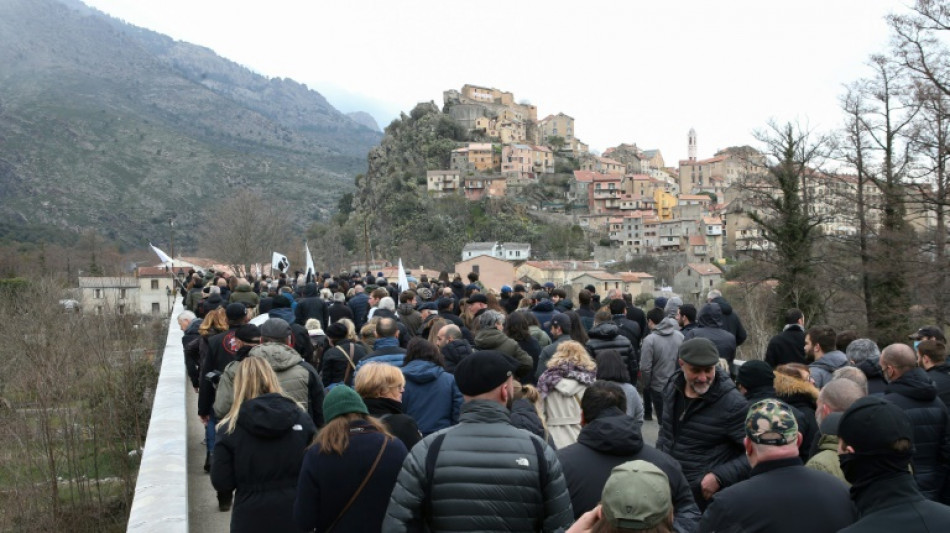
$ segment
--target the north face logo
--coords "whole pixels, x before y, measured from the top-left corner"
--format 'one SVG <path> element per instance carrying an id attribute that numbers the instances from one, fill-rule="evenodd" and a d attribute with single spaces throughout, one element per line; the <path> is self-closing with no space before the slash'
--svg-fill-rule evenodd
<path id="1" fill-rule="evenodd" d="M 530 464 L 527 458 L 521 457 L 516 460 L 516 463 L 520 466 L 528 467 Z"/>

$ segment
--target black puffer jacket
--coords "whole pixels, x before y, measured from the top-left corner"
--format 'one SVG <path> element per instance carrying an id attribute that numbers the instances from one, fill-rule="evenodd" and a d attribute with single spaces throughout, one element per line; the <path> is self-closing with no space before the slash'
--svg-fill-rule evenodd
<path id="1" fill-rule="evenodd" d="M 293 522 L 293 511 L 297 482 L 305 450 L 317 431 L 310 418 L 294 401 L 279 394 L 265 394 L 244 403 L 240 408 L 237 425 L 233 433 L 227 433 L 224 427 L 218 430 L 211 469 L 211 481 L 217 491 L 228 492 L 236 490 L 231 519 L 231 532 L 286 531 L 298 531 Z"/>
<path id="2" fill-rule="evenodd" d="M 456 339 L 441 348 L 441 352 L 445 361 L 445 370 L 450 373 L 454 374 L 456 366 L 465 357 L 473 353 L 471 345 L 465 339 Z"/>
<path id="3" fill-rule="evenodd" d="M 550 324 L 551 320 L 555 314 L 559 314 L 554 305 L 550 300 L 542 300 L 532 307 L 531 311 L 537 319 L 542 330 L 551 338 Z"/>
<path id="4" fill-rule="evenodd" d="M 700 398 L 687 400 L 684 392 L 686 385 L 683 370 L 678 370 L 671 378 L 663 392 L 663 417 L 656 448 L 678 460 L 693 491 L 694 498 L 702 509 L 705 505 L 699 482 L 710 471 L 716 476 L 724 487 L 732 485 L 748 477 L 750 468 L 744 451 L 746 400 L 739 392 L 732 381 L 724 371 L 717 369 L 716 379 L 707 392 Z"/>
<path id="5" fill-rule="evenodd" d="M 735 336 L 723 328 L 722 312 L 718 304 L 710 303 L 703 306 L 699 312 L 697 319 L 698 328 L 688 331 L 684 336 L 684 341 L 694 338 L 707 338 L 715 344 L 720 357 L 727 360 L 730 364 L 734 361 L 737 345 Z"/>
<path id="6" fill-rule="evenodd" d="M 747 333 L 741 322 L 741 320 L 737 314 L 735 314 L 731 304 L 721 297 L 717 297 L 711 302 L 718 304 L 722 311 L 722 315 L 723 329 L 733 334 L 736 340 L 737 346 L 741 346 L 745 341 L 747 337 Z"/>
<path id="7" fill-rule="evenodd" d="M 511 412 L 511 423 L 514 427 L 528 431 L 546 440 L 553 448 L 553 441 L 547 433 L 540 417 L 534 406 L 526 398 L 519 398 L 512 403 Z"/>
<path id="8" fill-rule="evenodd" d="M 601 499 L 603 488 L 613 468 L 628 461 L 643 460 L 656 465 L 668 476 L 674 508 L 674 527 L 677 532 L 690 532 L 695 530 L 700 517 L 700 512 L 694 501 L 689 485 L 678 463 L 667 454 L 645 445 L 636 420 L 612 406 L 582 428 L 577 442 L 558 451 L 558 457 L 564 470 L 575 518 L 594 508 Z"/>
<path id="9" fill-rule="evenodd" d="M 632 380 L 636 380 L 639 364 L 639 359 L 637 351 L 628 338 L 620 334 L 620 328 L 612 323 L 603 323 L 592 327 L 588 333 L 589 339 L 586 346 L 596 361 L 598 354 L 606 350 L 616 350 L 620 355 L 629 372 Z"/>
<path id="10" fill-rule="evenodd" d="M 915 478 L 922 494 L 930 500 L 937 500 L 946 481 L 950 467 L 950 419 L 945 405 L 938 399 L 936 386 L 923 369 L 913 368 L 888 385 L 884 398 L 902 408 L 908 416 L 914 428 L 914 451 L 912 463 Z"/>
<path id="11" fill-rule="evenodd" d="M 435 531 L 479 531 L 552 532 L 569 526 L 574 521 L 570 501 L 560 464 L 554 451 L 539 438 L 511 425 L 509 411 L 499 404 L 488 400 L 473 400 L 463 405 L 459 425 L 428 436 L 414 447 L 404 462 L 391 497 L 382 531 L 407 531 L 419 527 L 426 499 L 431 501 L 430 527 Z M 432 441 L 443 433 L 445 437 L 435 461 L 431 493 L 426 494 L 427 458 Z M 536 448 L 532 440 L 541 445 L 547 472 L 547 485 L 539 487 L 540 472 Z"/>

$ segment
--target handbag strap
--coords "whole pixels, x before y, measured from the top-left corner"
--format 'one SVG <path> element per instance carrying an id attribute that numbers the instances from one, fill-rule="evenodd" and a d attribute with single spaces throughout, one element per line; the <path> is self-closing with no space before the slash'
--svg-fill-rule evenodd
<path id="1" fill-rule="evenodd" d="M 390 436 L 385 436 L 384 441 L 369 471 L 355 492 L 336 518 L 325 531 L 328 532 L 332 530 L 353 504 L 364 488 L 372 476 L 376 469 L 390 440 Z"/>

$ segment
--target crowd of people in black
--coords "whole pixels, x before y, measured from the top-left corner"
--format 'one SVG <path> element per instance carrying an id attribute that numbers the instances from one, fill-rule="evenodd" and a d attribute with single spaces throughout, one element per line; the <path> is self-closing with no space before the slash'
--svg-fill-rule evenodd
<path id="1" fill-rule="evenodd" d="M 765 352 L 737 362 L 736 353 L 748 336 L 738 315 L 717 290 L 698 306 L 659 296 L 645 312 L 617 289 L 601 294 L 589 285 L 572 299 L 553 283 L 485 288 L 476 275 L 414 279 L 401 290 L 381 273 L 241 278 L 193 271 L 182 291 L 186 310 L 179 315 L 188 377 L 198 394 L 197 414 L 205 425 L 206 465 L 222 511 L 231 510 L 231 531 L 480 531 L 713 532 L 950 531 L 950 367 L 943 330 L 929 325 L 912 334 L 913 343 L 885 346 L 818 324 L 805 329 L 806 319 L 796 308 L 787 311 L 785 328 L 771 339 Z M 643 425 L 655 419 L 659 427 L 656 443 L 645 443 Z"/>

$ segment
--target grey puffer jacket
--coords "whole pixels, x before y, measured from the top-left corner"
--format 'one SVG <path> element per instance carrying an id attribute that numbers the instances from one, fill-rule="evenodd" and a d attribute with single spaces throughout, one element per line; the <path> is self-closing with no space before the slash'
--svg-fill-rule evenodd
<path id="1" fill-rule="evenodd" d="M 724 371 L 718 368 L 715 380 L 706 393 L 700 398 L 687 400 L 685 393 L 686 382 L 682 370 L 676 371 L 663 392 L 663 418 L 656 447 L 679 461 L 698 505 L 702 510 L 707 502 L 703 498 L 700 483 L 705 474 L 712 472 L 725 488 L 747 478 L 751 468 L 744 452 L 745 422 L 747 411 L 747 402 Z"/>
<path id="2" fill-rule="evenodd" d="M 684 339 L 683 335 L 679 330 L 676 320 L 672 318 L 664 318 L 643 341 L 640 359 L 640 378 L 642 386 L 658 393 L 662 392 L 667 383 L 678 367 L 678 351 Z"/>
<path id="3" fill-rule="evenodd" d="M 548 532 L 568 527 L 573 521 L 571 502 L 561 467 L 554 451 L 538 437 L 511 425 L 509 411 L 499 404 L 488 400 L 473 400 L 463 405 L 459 425 L 428 436 L 414 447 L 404 462 L 391 497 L 382 529 L 385 533 L 420 529 L 426 498 L 431 502 L 431 515 L 428 526 L 434 531 L 528 532 L 543 531 Z M 426 494 L 426 461 L 430 446 L 436 437 L 445 433 L 435 464 L 431 494 Z M 541 445 L 546 463 L 547 485 L 540 487 L 540 473 L 535 445 L 532 439 Z"/>
<path id="4" fill-rule="evenodd" d="M 323 425 L 322 405 L 324 394 L 323 386 L 315 369 L 303 360 L 299 354 L 288 345 L 276 343 L 266 343 L 255 347 L 249 352 L 249 356 L 260 356 L 267 360 L 275 372 L 285 394 L 299 404 L 309 414 L 318 427 Z M 220 378 L 214 405 L 214 410 L 219 419 L 228 413 L 233 401 L 233 382 L 239 361 L 233 361 L 224 370 Z"/>

